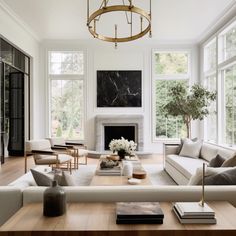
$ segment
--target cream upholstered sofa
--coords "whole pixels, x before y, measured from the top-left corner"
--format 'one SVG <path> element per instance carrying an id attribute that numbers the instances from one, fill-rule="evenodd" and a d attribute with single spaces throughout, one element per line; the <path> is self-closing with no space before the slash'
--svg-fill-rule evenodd
<path id="1" fill-rule="evenodd" d="M 227 159 L 235 155 L 236 154 L 236 150 L 234 149 L 223 147 L 217 145 L 204 142 L 203 142 L 200 153 L 200 157 L 197 159 L 186 157 L 185 157 L 178 155 L 179 149 L 179 144 L 164 144 L 164 168 L 168 174 L 172 177 L 177 184 L 182 185 L 186 185 L 188 184 L 191 177 L 195 174 L 197 169 L 200 167 L 202 167 L 203 163 L 209 163 L 218 154 L 224 158 Z"/>

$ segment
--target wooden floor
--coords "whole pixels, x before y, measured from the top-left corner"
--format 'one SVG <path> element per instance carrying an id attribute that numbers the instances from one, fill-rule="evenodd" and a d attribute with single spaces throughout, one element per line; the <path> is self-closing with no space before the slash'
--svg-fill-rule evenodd
<path id="1" fill-rule="evenodd" d="M 8 185 L 10 183 L 24 174 L 24 157 L 8 157 L 10 158 L 6 158 L 5 164 L 1 165 L 0 168 L 0 186 Z M 142 163 L 145 164 L 161 164 L 162 162 L 162 155 L 150 155 L 147 157 L 141 158 Z M 28 163 L 27 161 L 28 166 L 28 170 L 34 167 L 34 162 L 32 157 L 28 157 Z M 88 158 L 88 165 L 97 164 L 98 160 L 99 159 L 93 158 Z"/>

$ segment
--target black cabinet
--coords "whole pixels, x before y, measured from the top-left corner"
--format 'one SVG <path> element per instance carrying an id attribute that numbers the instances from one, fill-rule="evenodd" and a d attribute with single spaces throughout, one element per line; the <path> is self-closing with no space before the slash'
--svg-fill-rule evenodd
<path id="1" fill-rule="evenodd" d="M 0 38 L 0 46 L 1 84 L 1 113 L 0 117 L 1 125 L 1 148 L 0 152 L 1 158 L 1 163 L 4 163 L 4 158 L 6 155 L 7 150 L 8 152 L 8 156 L 20 156 L 24 155 L 25 129 L 25 105 L 27 104 L 29 108 L 29 100 L 25 101 L 25 90 L 28 94 L 29 91 L 26 91 L 26 84 L 30 85 L 29 84 L 30 75 L 30 58 L 9 43 L 4 40 Z M 28 126 L 29 124 L 29 118 L 28 120 Z"/>

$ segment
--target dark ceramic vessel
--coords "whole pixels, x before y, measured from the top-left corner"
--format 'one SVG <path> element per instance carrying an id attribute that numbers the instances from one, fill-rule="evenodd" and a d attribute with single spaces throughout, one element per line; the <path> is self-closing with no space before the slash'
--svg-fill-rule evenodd
<path id="1" fill-rule="evenodd" d="M 52 181 L 52 186 L 46 189 L 44 193 L 43 206 L 43 212 L 44 216 L 52 217 L 56 216 L 60 216 L 64 214 L 66 210 L 66 197 L 65 192 L 62 187 L 58 186 L 57 181 Z"/>

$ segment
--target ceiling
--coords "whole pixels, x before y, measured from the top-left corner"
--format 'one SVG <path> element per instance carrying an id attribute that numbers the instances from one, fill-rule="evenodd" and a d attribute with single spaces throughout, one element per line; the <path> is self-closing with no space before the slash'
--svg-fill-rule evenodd
<path id="1" fill-rule="evenodd" d="M 236 0 L 152 0 L 152 21 L 153 39 L 164 41 L 198 41 L 202 36 L 232 5 Z M 35 1 L 29 0 L 1 0 L 13 13 L 27 25 L 30 30 L 34 32 L 40 40 L 47 39 L 84 39 L 91 38 L 86 26 L 86 17 L 87 11 L 86 4 L 87 0 L 39 0 Z M 149 8 L 149 0 L 132 0 L 139 6 Z M 106 22 L 112 22 L 112 28 L 115 23 L 122 21 L 122 19 L 116 16 Z M 90 0 L 92 8 L 98 1 L 102 0 Z M 101 28 L 106 30 L 110 27 L 108 23 Z M 111 0 L 115 2 L 120 2 L 123 0 Z"/>

